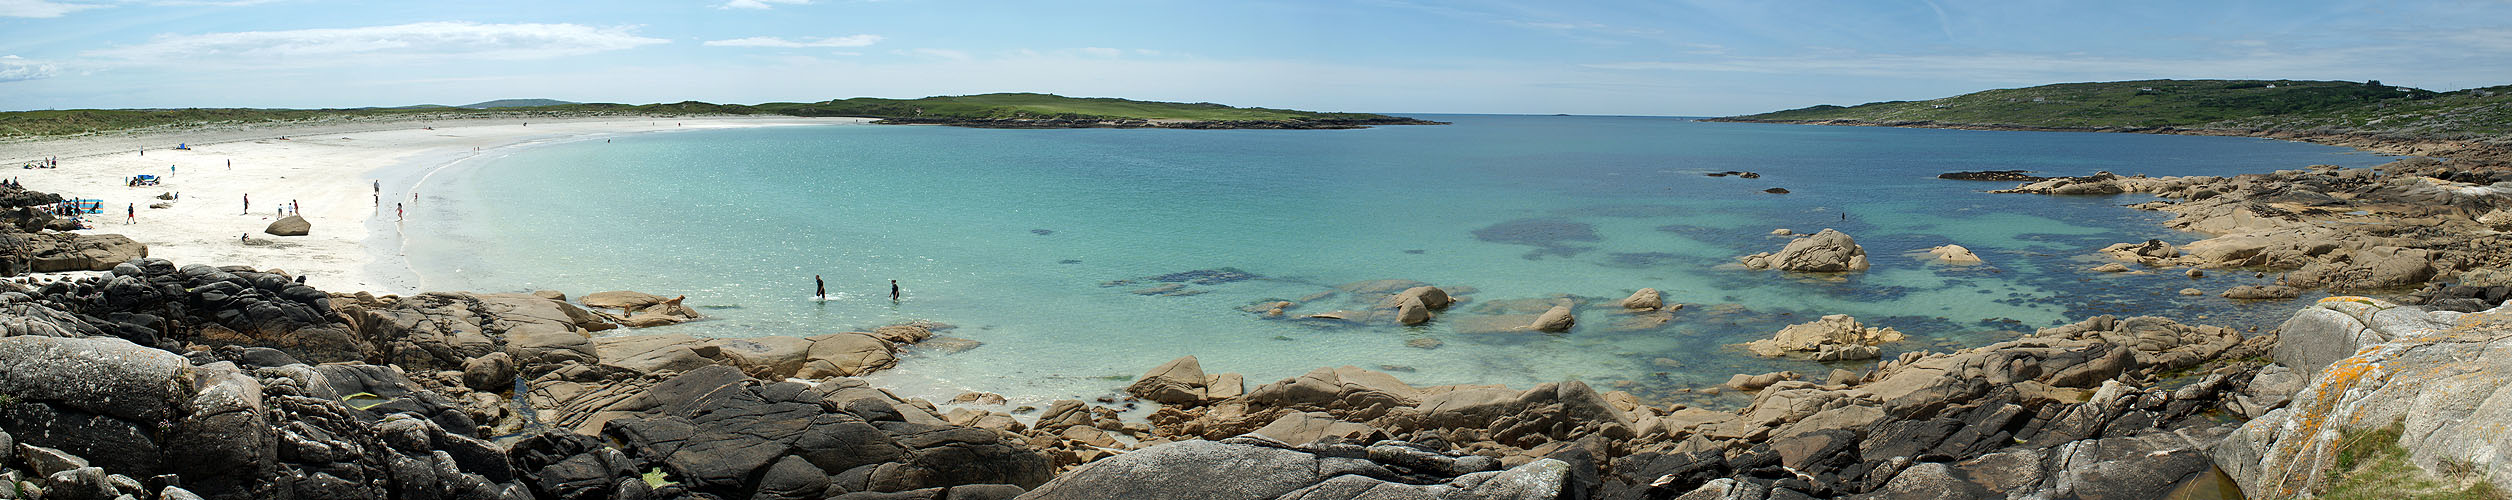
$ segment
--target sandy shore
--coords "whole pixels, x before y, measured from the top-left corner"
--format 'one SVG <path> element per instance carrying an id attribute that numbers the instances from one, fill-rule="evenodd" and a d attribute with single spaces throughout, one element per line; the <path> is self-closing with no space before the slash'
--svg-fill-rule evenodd
<path id="1" fill-rule="evenodd" d="M 605 117 L 566 119 L 487 119 L 341 123 L 269 127 L 204 127 L 199 129 L 0 143 L 0 178 L 14 178 L 34 189 L 70 197 L 103 200 L 106 213 L 90 216 L 98 226 L 85 232 L 126 235 L 149 246 L 149 255 L 185 264 L 244 264 L 302 275 L 325 290 L 339 292 L 413 293 L 418 282 L 410 269 L 397 258 L 402 235 L 395 221 L 394 203 L 411 201 L 414 192 L 423 193 L 431 176 L 452 172 L 463 160 L 499 149 L 635 133 L 741 127 L 852 124 L 868 120 L 847 118 L 741 117 L 676 118 Z M 262 231 L 280 217 L 279 207 L 295 202 L 314 229 L 305 237 L 276 237 Z M 161 185 L 130 187 L 126 180 L 140 174 L 161 176 Z M 45 157 L 59 157 L 57 169 L 14 168 Z M 171 149 L 188 143 L 190 150 Z"/>

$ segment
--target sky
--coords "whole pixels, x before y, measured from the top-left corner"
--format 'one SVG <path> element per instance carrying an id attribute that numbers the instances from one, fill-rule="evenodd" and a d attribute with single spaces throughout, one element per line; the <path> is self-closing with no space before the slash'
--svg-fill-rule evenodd
<path id="1" fill-rule="evenodd" d="M 1641 1 L 1342 0 L 1297 1 L 673 0 L 551 1 L 543 0 L 0 0 L 0 110 L 195 107 L 346 107 L 459 104 L 506 98 L 635 103 L 697 101 L 736 103 L 1027 92 L 1333 111 L 1718 116 L 1828 104 L 1921 99 L 2048 83 L 2172 78 L 2369 80 L 2441 91 L 2512 84 L 2512 0 L 2356 1 L 2049 1 L 2045 0 Z"/>

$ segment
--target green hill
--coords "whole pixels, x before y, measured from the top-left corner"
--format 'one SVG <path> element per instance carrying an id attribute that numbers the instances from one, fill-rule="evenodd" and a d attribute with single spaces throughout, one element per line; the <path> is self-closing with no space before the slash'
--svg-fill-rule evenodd
<path id="1" fill-rule="evenodd" d="M 364 120 L 600 116 L 779 115 L 813 117 L 879 117 L 884 123 L 933 124 L 1011 128 L 1144 127 L 1193 128 L 1356 128 L 1375 125 L 1434 124 L 1438 122 L 1363 113 L 1329 113 L 1263 108 L 1242 108 L 1210 103 L 1174 103 L 1105 98 L 1074 98 L 1046 94 L 1008 93 L 907 99 L 857 98 L 808 103 L 718 104 L 694 101 L 637 105 L 602 103 L 547 103 L 564 101 L 534 100 L 503 100 L 458 107 L 418 106 L 395 108 L 315 109 L 194 108 L 179 109 L 95 109 L 0 112 L 0 138 L 26 138 L 158 128 Z"/>
<path id="2" fill-rule="evenodd" d="M 524 107 L 555 106 L 559 105 L 576 104 L 572 102 L 549 99 L 500 99 L 458 106 L 462 108 L 478 109 Z"/>
<path id="3" fill-rule="evenodd" d="M 2149 80 L 2139 81 L 2058 84 L 2016 89 L 2000 89 L 1931 100 L 1878 102 L 1846 107 L 1825 105 L 1768 113 L 1713 119 L 1725 121 L 1810 122 L 1878 125 L 2168 132 L 2275 133 L 2364 136 L 2401 139 L 2472 141 L 2505 144 L 2512 136 L 2512 86 L 2438 92 L 2366 82 L 2267 80 Z"/>

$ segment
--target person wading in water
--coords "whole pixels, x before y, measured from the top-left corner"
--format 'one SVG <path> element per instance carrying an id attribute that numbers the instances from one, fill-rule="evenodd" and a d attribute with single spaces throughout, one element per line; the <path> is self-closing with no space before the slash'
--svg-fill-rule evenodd
<path id="1" fill-rule="evenodd" d="M 900 300 L 900 290 L 896 280 L 890 280 L 890 297 L 895 302 Z"/>
<path id="2" fill-rule="evenodd" d="M 825 283 L 819 275 L 815 275 L 814 277 L 816 289 L 815 298 L 824 300 L 828 297 L 825 288 Z"/>

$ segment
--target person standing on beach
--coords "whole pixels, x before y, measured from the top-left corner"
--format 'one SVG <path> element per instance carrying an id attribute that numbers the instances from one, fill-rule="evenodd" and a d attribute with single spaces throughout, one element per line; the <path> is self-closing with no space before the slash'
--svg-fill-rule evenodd
<path id="1" fill-rule="evenodd" d="M 820 275 L 815 275 L 814 278 L 816 287 L 815 298 L 825 300 L 827 297 L 824 281 Z"/>
<path id="2" fill-rule="evenodd" d="M 403 203 L 396 203 L 396 212 L 397 222 L 399 221 L 406 220 L 406 212 L 404 212 Z"/>
<path id="3" fill-rule="evenodd" d="M 135 203 L 126 206 L 126 224 L 131 224 L 135 223 L 136 213 Z"/>
<path id="4" fill-rule="evenodd" d="M 900 300 L 901 293 L 897 280 L 893 279 L 890 282 L 890 298 L 895 302 Z"/>
<path id="5" fill-rule="evenodd" d="M 243 195 L 243 214 L 250 214 L 250 206 L 249 193 Z"/>

